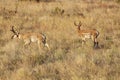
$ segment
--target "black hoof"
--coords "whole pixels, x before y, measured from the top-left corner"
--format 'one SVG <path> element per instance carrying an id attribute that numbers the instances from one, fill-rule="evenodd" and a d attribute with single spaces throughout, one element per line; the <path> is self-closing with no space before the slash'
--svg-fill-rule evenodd
<path id="1" fill-rule="evenodd" d="M 98 42 L 94 42 L 94 49 L 99 49 Z"/>

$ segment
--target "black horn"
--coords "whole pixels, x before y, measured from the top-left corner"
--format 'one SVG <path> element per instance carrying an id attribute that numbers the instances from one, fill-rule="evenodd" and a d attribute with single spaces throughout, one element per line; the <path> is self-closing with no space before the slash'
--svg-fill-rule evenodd
<path id="1" fill-rule="evenodd" d="M 16 32 L 13 25 L 12 28 L 10 31 L 11 31 L 15 34 L 18 34 L 17 30 Z"/>

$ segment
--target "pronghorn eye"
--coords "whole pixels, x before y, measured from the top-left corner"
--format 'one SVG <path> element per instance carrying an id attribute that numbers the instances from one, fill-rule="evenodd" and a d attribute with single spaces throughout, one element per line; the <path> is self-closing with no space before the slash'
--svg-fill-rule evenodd
<path id="1" fill-rule="evenodd" d="M 15 35 L 18 37 L 19 37 L 19 34 Z"/>

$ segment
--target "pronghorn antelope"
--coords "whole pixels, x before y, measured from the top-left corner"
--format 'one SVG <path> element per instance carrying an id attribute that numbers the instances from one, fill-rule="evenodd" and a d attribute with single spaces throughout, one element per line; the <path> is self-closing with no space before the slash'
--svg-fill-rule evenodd
<path id="1" fill-rule="evenodd" d="M 38 33 L 26 33 L 24 34 L 20 33 L 14 29 L 14 27 L 13 25 L 11 31 L 15 34 L 10 38 L 14 39 L 15 38 L 22 39 L 24 41 L 24 45 L 30 44 L 32 42 L 37 42 L 40 49 L 40 44 L 43 43 L 44 45 L 45 46 L 50 50 L 49 46 L 46 41 L 46 36 L 45 35 L 41 33 L 42 34 Z"/>
<path id="2" fill-rule="evenodd" d="M 84 41 L 85 44 L 87 38 L 88 39 L 92 39 L 92 40 L 94 43 L 94 48 L 97 48 L 98 47 L 98 43 L 97 38 L 99 36 L 99 32 L 95 29 L 85 30 L 81 30 L 81 27 L 82 23 L 80 21 L 79 24 L 76 24 L 74 21 L 74 25 L 77 26 L 78 34 L 82 40 L 82 45 Z"/>

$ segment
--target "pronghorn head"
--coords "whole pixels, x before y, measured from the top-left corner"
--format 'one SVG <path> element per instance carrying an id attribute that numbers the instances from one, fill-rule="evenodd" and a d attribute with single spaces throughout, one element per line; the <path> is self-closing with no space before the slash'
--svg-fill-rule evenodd
<path id="1" fill-rule="evenodd" d="M 79 31 L 82 24 L 80 20 L 79 24 L 76 24 L 76 22 L 74 22 L 74 25 L 78 27 L 78 29 Z"/>
<path id="2" fill-rule="evenodd" d="M 50 51 L 50 48 L 48 44 L 47 45 L 47 40 L 45 35 L 42 33 L 41 32 L 42 36 L 42 39 L 43 37 L 42 41 L 45 47 L 47 47 Z"/>
<path id="3" fill-rule="evenodd" d="M 11 27 L 13 28 L 9 31 L 11 31 L 15 34 L 11 37 L 11 39 L 18 38 L 20 37 L 20 33 L 14 29 L 14 26 Z"/>

